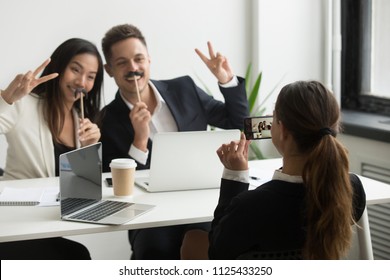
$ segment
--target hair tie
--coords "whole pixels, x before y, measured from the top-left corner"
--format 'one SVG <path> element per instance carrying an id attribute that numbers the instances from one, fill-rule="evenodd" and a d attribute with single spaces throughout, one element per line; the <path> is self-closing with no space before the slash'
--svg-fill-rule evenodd
<path id="1" fill-rule="evenodd" d="M 319 131 L 319 135 L 322 137 L 326 135 L 332 135 L 334 138 L 336 135 L 336 133 L 331 129 L 327 127 L 323 128 L 322 127 Z"/>

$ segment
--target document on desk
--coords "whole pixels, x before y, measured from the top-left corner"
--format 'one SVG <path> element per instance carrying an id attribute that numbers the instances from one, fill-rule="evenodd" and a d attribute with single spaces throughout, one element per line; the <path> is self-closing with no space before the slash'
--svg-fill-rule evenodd
<path id="1" fill-rule="evenodd" d="M 5 187 L 0 194 L 0 206 L 58 206 L 59 202 L 57 198 L 59 191 L 57 187 L 37 188 L 17 188 Z"/>
<path id="2" fill-rule="evenodd" d="M 274 172 L 271 170 L 262 170 L 249 168 L 249 181 L 250 185 L 249 189 L 254 189 L 263 184 L 266 182 L 270 181 L 272 179 Z"/>
<path id="3" fill-rule="evenodd" d="M 38 206 L 44 207 L 49 206 L 59 206 L 59 188 L 57 187 L 47 187 L 49 188 L 45 188 L 40 200 L 40 202 Z"/>

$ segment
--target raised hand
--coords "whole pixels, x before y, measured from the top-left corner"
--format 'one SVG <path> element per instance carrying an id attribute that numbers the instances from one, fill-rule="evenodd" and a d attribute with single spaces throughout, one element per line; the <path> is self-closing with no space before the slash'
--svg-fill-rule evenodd
<path id="1" fill-rule="evenodd" d="M 212 46 L 210 42 L 207 42 L 209 53 L 210 58 L 207 58 L 199 49 L 195 49 L 195 51 L 210 70 L 215 76 L 218 80 L 220 84 L 224 84 L 230 81 L 234 76 L 228 61 L 226 57 L 222 55 L 218 52 L 215 54 Z"/>
<path id="2" fill-rule="evenodd" d="M 134 138 L 133 145 L 138 149 L 147 152 L 147 145 L 150 133 L 150 129 L 149 124 L 151 120 L 151 114 L 147 107 L 145 103 L 141 101 L 136 103 L 133 108 L 130 112 L 129 117 L 133 126 L 134 130 Z"/>
<path id="3" fill-rule="evenodd" d="M 232 170 L 248 170 L 248 150 L 250 142 L 249 140 L 246 140 L 244 133 L 241 133 L 240 141 L 233 141 L 228 144 L 224 144 L 216 151 L 221 161 L 225 168 Z"/>
<path id="4" fill-rule="evenodd" d="M 16 101 L 22 98 L 26 95 L 30 93 L 35 87 L 49 80 L 56 78 L 58 75 L 58 73 L 54 73 L 38 78 L 35 77 L 50 63 L 50 58 L 45 61 L 34 71 L 29 71 L 25 74 L 18 74 L 5 90 L 1 92 L 2 97 L 7 103 L 11 104 Z"/>

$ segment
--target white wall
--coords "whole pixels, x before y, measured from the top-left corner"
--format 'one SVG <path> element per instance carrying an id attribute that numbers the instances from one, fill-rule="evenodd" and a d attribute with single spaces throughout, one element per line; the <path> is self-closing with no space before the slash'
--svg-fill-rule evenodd
<path id="1" fill-rule="evenodd" d="M 361 175 L 362 169 L 362 163 L 366 163 L 374 165 L 379 167 L 388 168 L 390 165 L 390 145 L 389 143 L 348 135 L 342 134 L 337 138 L 348 148 L 350 163 L 350 171 Z"/>
<path id="2" fill-rule="evenodd" d="M 0 20 L 1 29 L 0 34 L 2 39 L 0 57 L 1 64 L 0 75 L 1 79 L 0 86 L 4 87 L 17 73 L 25 71 L 36 66 L 51 54 L 58 45 L 70 37 L 80 37 L 93 41 L 100 49 L 101 40 L 107 30 L 114 25 L 125 23 L 132 23 L 140 27 L 146 37 L 152 59 L 152 78 L 168 78 L 180 75 L 197 73 L 212 83 L 215 83 L 194 51 L 195 46 L 207 52 L 206 40 L 212 40 L 216 50 L 229 57 L 233 67 L 238 74 L 243 74 L 248 58 L 247 51 L 249 47 L 248 34 L 248 27 L 249 21 L 245 18 L 250 2 L 243 2 L 239 0 L 191 0 L 187 1 L 175 0 L 158 1 L 152 0 L 121 0 L 105 1 L 85 0 L 81 1 L 75 0 L 37 0 L 33 1 L 25 0 L 15 0 L 0 2 L 1 15 Z M 106 100 L 111 101 L 115 90 L 114 82 L 106 76 L 105 83 Z"/>
<path id="3" fill-rule="evenodd" d="M 324 6 L 328 0 L 296 0 L 292 1 L 286 0 L 259 0 L 253 9 L 258 13 L 258 24 L 257 37 L 253 43 L 258 46 L 258 51 L 253 51 L 254 63 L 259 71 L 263 71 L 263 78 L 260 95 L 266 96 L 273 88 L 279 84 L 278 89 L 268 103 L 268 113 L 272 113 L 274 103 L 277 95 L 281 87 L 286 84 L 298 80 L 303 80 L 314 79 L 324 82 L 324 68 L 325 50 L 323 46 L 326 35 L 325 30 L 325 11 Z"/>

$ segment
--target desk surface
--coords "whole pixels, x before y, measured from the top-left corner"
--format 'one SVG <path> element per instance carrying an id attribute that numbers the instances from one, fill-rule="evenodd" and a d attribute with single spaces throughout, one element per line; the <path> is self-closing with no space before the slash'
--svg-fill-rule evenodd
<path id="1" fill-rule="evenodd" d="M 60 210 L 58 206 L 45 207 L 29 206 L 0 206 L 0 242 L 50 237 L 75 235 L 135 229 L 212 221 L 213 213 L 218 201 L 219 189 L 199 190 L 149 193 L 135 186 L 135 191 L 132 198 L 122 200 L 132 201 L 138 203 L 152 204 L 157 206 L 148 212 L 123 225 L 117 226 L 111 226 L 65 221 L 60 221 Z M 390 185 L 367 178 L 361 177 L 366 192 L 367 204 L 390 203 Z M 281 166 L 281 159 L 270 159 L 250 162 L 251 169 L 250 174 L 267 181 L 272 175 L 274 170 Z M 49 187 L 58 186 L 58 177 L 54 178 L 48 178 L 8 181 L 0 181 L 0 190 L 6 187 Z M 113 194 L 112 188 L 107 188 L 104 183 L 103 194 L 105 199 L 118 199 Z M 137 171 L 135 176 L 141 176 L 144 171 Z M 103 178 L 111 175 L 103 173 Z"/>

